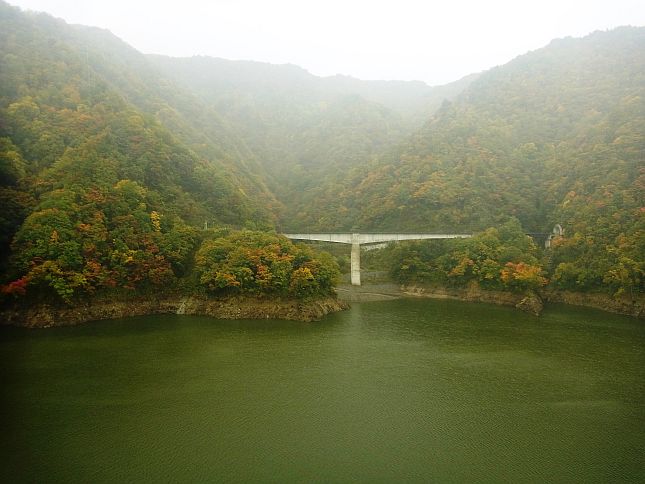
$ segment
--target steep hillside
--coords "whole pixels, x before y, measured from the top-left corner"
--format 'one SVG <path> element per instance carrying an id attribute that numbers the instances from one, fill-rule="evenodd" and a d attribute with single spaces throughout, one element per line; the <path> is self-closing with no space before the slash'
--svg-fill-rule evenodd
<path id="1" fill-rule="evenodd" d="M 200 239 L 223 237 L 224 232 L 199 233 L 204 222 L 289 231 L 439 231 L 480 232 L 473 240 L 442 244 L 402 246 L 393 253 L 393 274 L 403 282 L 418 280 L 465 284 L 474 279 L 490 288 L 525 289 L 550 284 L 557 289 L 643 291 L 645 160 L 645 28 L 626 27 L 577 39 L 561 39 L 504 65 L 438 88 L 418 82 L 362 81 L 342 76 L 319 78 L 298 67 L 197 57 L 182 59 L 142 55 L 105 30 L 70 25 L 43 14 L 25 13 L 0 1 L 0 204 L 0 268 L 5 296 L 24 294 L 26 285 L 69 299 L 75 294 L 113 287 L 142 288 L 161 287 L 193 273 Z M 273 289 L 285 292 L 307 284 L 329 290 L 334 261 L 305 262 L 296 249 L 286 245 L 275 254 L 261 245 L 275 239 L 247 235 L 252 245 L 223 271 L 220 250 L 214 252 L 212 266 L 199 276 L 217 290 L 270 288 L 269 279 L 281 282 Z M 546 232 L 558 222 L 566 231 L 546 255 L 526 241 L 525 232 Z M 277 272 L 290 264 L 290 276 L 266 278 L 273 259 Z"/>
<path id="2" fill-rule="evenodd" d="M 348 170 L 374 159 L 404 139 L 422 124 L 422 120 L 432 114 L 444 99 L 451 99 L 464 89 L 476 76 L 445 86 L 430 87 L 421 82 L 385 81 L 364 81 L 345 76 L 317 77 L 296 66 L 243 61 L 233 61 L 208 57 L 174 58 L 150 55 L 151 60 L 168 76 L 195 92 L 206 102 L 224 115 L 249 144 L 271 176 L 273 189 L 286 206 L 281 218 L 290 221 L 299 215 L 300 207 L 315 203 L 307 194 L 338 173 L 344 177 Z"/>
<path id="3" fill-rule="evenodd" d="M 176 87 L 152 67 L 144 57 L 105 31 L 68 25 L 45 14 L 26 13 L 0 2 L 0 202 L 1 266 L 4 280 L 16 283 L 3 289 L 11 293 L 22 293 L 26 284 L 55 292 L 65 300 L 78 290 L 89 292 L 101 287 L 136 287 L 149 284 L 163 284 L 185 273 L 196 242 L 196 229 L 206 221 L 236 225 L 269 226 L 273 198 L 248 150 L 212 110 L 203 109 L 195 96 Z M 197 129 L 201 119 L 208 127 Z"/>
<path id="4" fill-rule="evenodd" d="M 437 114 L 393 156 L 359 170 L 348 180 L 339 179 L 317 190 L 318 206 L 312 207 L 294 224 L 336 228 L 359 227 L 363 230 L 478 231 L 488 227 L 499 227 L 510 215 L 518 218 L 525 232 L 546 232 L 556 223 L 561 223 L 566 232 L 541 264 L 555 286 L 570 289 L 642 290 L 645 247 L 645 183 L 645 28 L 626 27 L 607 32 L 598 32 L 581 39 L 562 39 L 481 75 L 454 103 L 445 103 Z M 442 270 L 446 273 L 481 278 L 486 271 L 475 263 L 477 250 L 466 243 Z M 321 213 L 322 206 L 337 214 L 331 220 Z M 419 270 L 431 273 L 430 267 L 420 263 Z"/>
<path id="5" fill-rule="evenodd" d="M 246 193 L 237 204 L 246 205 L 246 209 L 263 211 L 266 215 L 274 200 L 264 185 L 264 178 L 262 170 L 245 144 L 226 124 L 214 110 L 206 108 L 194 95 L 177 87 L 152 66 L 144 56 L 107 31 L 81 26 L 71 26 L 44 14 L 23 13 L 3 3 L 2 10 L 2 82 L 0 97 L 3 108 L 30 96 L 37 104 L 46 103 L 52 110 L 71 109 L 88 106 L 110 99 L 122 103 L 114 110 L 133 109 L 170 132 L 178 144 L 193 151 L 193 156 L 202 160 L 216 170 L 224 185 L 229 185 L 229 192 L 240 194 L 239 187 Z M 61 153 L 51 152 L 48 156 L 55 157 Z"/>
<path id="6" fill-rule="evenodd" d="M 369 158 L 382 145 L 401 139 L 403 133 L 401 117 L 392 110 L 367 99 L 352 91 L 345 91 L 336 86 L 328 86 L 319 78 L 296 66 L 288 65 L 281 66 L 255 62 L 233 61 L 204 57 L 180 59 L 152 56 L 151 58 L 166 74 L 199 94 L 201 98 L 226 116 L 260 157 L 269 172 L 279 180 L 278 187 L 282 184 L 285 169 L 326 169 L 343 161 L 349 164 Z M 338 160 L 339 150 L 348 160 Z"/>
<path id="7" fill-rule="evenodd" d="M 452 103 L 445 103 L 433 118 L 397 150 L 373 163 L 361 166 L 352 176 L 337 177 L 318 191 L 317 198 L 347 216 L 337 220 L 336 227 L 358 226 L 365 229 L 478 229 L 495 223 L 501 216 L 516 215 L 528 230 L 542 230 L 563 216 L 557 207 L 568 193 L 581 184 L 590 192 L 604 183 L 619 183 L 625 190 L 636 180 L 642 157 L 644 66 L 643 29 L 625 28 L 609 32 L 599 32 L 583 39 L 564 39 L 482 74 Z M 301 224 L 320 227 L 318 207 L 310 207 L 311 213 L 303 215 Z"/>

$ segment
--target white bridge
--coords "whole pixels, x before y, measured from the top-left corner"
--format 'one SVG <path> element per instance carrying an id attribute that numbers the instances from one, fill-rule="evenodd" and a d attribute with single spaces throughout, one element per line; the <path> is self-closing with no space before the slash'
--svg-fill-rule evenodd
<path id="1" fill-rule="evenodd" d="M 320 233 L 316 234 L 308 233 L 299 233 L 295 234 L 281 234 L 289 239 L 328 242 L 347 244 L 351 244 L 351 281 L 352 285 L 361 286 L 360 275 L 360 245 L 379 244 L 390 242 L 410 240 L 441 239 L 467 238 L 472 236 L 469 234 L 389 234 L 385 233 L 379 234 L 339 233 Z"/>

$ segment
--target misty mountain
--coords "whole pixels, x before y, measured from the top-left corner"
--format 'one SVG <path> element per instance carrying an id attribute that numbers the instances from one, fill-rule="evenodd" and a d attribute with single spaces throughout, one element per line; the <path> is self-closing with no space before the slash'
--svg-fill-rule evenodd
<path id="1" fill-rule="evenodd" d="M 568 237 L 560 241 L 544 262 L 544 271 L 562 288 L 580 290 L 642 287 L 645 222 L 642 208 L 645 204 L 645 28 L 625 27 L 606 32 L 598 32 L 581 39 L 564 38 L 479 75 L 453 102 L 446 102 L 422 128 L 390 153 L 344 174 L 328 174 L 329 178 L 302 196 L 301 209 L 292 211 L 284 220 L 286 231 L 302 227 L 324 231 L 359 229 L 363 231 L 476 232 L 503 225 L 510 217 L 516 217 L 527 232 L 548 232 L 557 222 L 566 229 Z M 462 262 L 468 266 L 472 260 L 462 254 Z M 417 270 L 432 272 L 420 263 Z"/>
<path id="2" fill-rule="evenodd" d="M 311 196 L 318 203 L 309 205 L 313 210 L 292 220 L 294 226 L 303 226 L 348 228 L 353 225 L 370 230 L 414 229 L 439 230 L 445 227 L 466 230 L 476 230 L 493 224 L 503 215 L 516 215 L 530 230 L 543 230 L 562 216 L 557 209 L 568 192 L 582 187 L 587 195 L 612 182 L 625 189 L 635 180 L 642 163 L 643 102 L 645 53 L 644 28 L 624 28 L 606 32 L 599 32 L 582 39 L 563 39 L 481 74 L 452 102 L 448 102 L 419 130 L 390 154 L 357 168 L 351 176 L 333 176 L 327 185 L 321 184 Z M 331 206 L 334 220 L 329 220 L 325 206 Z"/>
<path id="3" fill-rule="evenodd" d="M 185 272 L 194 241 L 194 229 L 207 221 L 220 224 L 269 226 L 278 203 L 265 184 L 266 177 L 243 141 L 229 128 L 217 113 L 202 105 L 196 96 L 174 85 L 152 66 L 145 57 L 105 30 L 69 25 L 44 14 L 26 13 L 0 2 L 0 205 L 4 208 L 0 218 L 0 266 L 4 271 L 10 259 L 10 271 L 2 275 L 5 281 L 29 273 L 30 281 L 47 281 L 64 291 L 109 284 L 133 285 L 154 279 L 161 283 L 160 274 Z"/>
<path id="4" fill-rule="evenodd" d="M 187 156 L 218 179 L 217 186 L 230 197 L 239 198 L 235 203 L 225 203 L 225 209 L 207 211 L 212 218 L 237 222 L 254 211 L 264 212 L 263 218 L 270 216 L 266 208 L 276 203 L 274 197 L 265 187 L 262 169 L 244 143 L 226 124 L 217 113 L 205 107 L 196 96 L 176 86 L 151 65 L 145 57 L 109 32 L 101 29 L 70 25 L 44 14 L 26 13 L 2 3 L 0 45 L 2 56 L 0 98 L 8 126 L 6 134 L 15 135 L 17 121 L 9 115 L 17 109 L 12 104 L 26 102 L 34 103 L 41 116 L 60 117 L 61 121 L 42 120 L 41 129 L 52 131 L 47 143 L 40 147 L 44 132 L 32 133 L 34 140 L 23 140 L 21 144 L 30 143 L 25 153 L 29 174 L 36 175 L 49 166 L 68 149 L 77 146 L 102 129 L 107 129 L 101 120 L 86 133 L 82 124 L 73 139 L 57 130 L 81 110 L 90 111 L 100 104 L 108 105 L 116 113 L 134 111 L 144 122 L 163 132 L 171 144 L 189 152 Z M 47 153 L 45 157 L 30 154 L 29 149 Z M 172 183 L 181 183 L 183 175 L 177 174 Z M 224 193 L 209 192 L 213 200 Z M 169 176 L 176 167 L 171 162 Z M 142 183 L 147 184 L 146 179 L 137 179 Z M 236 208 L 243 210 L 234 216 Z"/>
<path id="5" fill-rule="evenodd" d="M 281 65 L 252 61 L 241 61 L 202 56 L 195 56 L 188 58 L 179 58 L 157 55 L 149 55 L 150 60 L 165 71 L 168 76 L 180 81 L 206 99 L 217 102 L 235 93 L 240 94 L 244 93 L 260 100 L 275 97 L 285 100 L 296 99 L 300 103 L 313 103 L 331 100 L 338 97 L 357 95 L 364 99 L 381 105 L 406 118 L 418 116 L 430 116 L 439 106 L 444 99 L 450 99 L 463 90 L 478 74 L 473 74 L 453 83 L 432 87 L 421 81 L 386 81 L 380 80 L 366 81 L 343 75 L 323 77 L 313 75 L 301 67 L 290 64 Z"/>
<path id="6" fill-rule="evenodd" d="M 445 86 L 430 87 L 421 82 L 363 81 L 344 76 L 317 77 L 296 66 L 200 57 L 176 58 L 143 55 L 104 29 L 68 25 L 45 14 L 25 13 L 0 1 L 0 202 L 5 209 L 0 216 L 0 238 L 5 264 L 11 258 L 11 272 L 5 280 L 25 275 L 67 288 L 101 277 L 99 286 L 120 281 L 162 281 L 160 274 L 184 275 L 192 263 L 197 230 L 204 222 L 299 231 L 479 231 L 515 220 L 514 231 L 544 232 L 560 222 L 571 237 L 549 255 L 543 269 L 569 288 L 598 288 L 609 277 L 615 287 L 638 287 L 645 250 L 643 156 L 645 149 L 645 28 L 625 27 L 579 39 L 560 39 L 503 65 Z"/>
<path id="7" fill-rule="evenodd" d="M 203 101 L 223 115 L 247 142 L 271 176 L 275 193 L 288 207 L 300 204 L 298 194 L 318 185 L 328 172 L 344 172 L 375 158 L 410 134 L 447 99 L 452 99 L 474 79 L 474 75 L 446 86 L 430 87 L 421 82 L 391 81 L 365 81 L 345 76 L 318 77 L 295 65 L 277 65 L 248 61 L 235 61 L 208 57 L 174 58 L 155 55 L 147 57 L 167 76 L 198 95 Z"/>

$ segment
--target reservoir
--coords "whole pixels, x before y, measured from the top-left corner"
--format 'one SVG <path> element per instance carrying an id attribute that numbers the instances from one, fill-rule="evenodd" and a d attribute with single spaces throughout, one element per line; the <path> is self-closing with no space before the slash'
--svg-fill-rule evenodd
<path id="1" fill-rule="evenodd" d="M 353 304 L 349 311 L 333 314 L 316 323 L 280 321 L 219 320 L 192 316 L 149 316 L 43 330 L 0 328 L 0 341 L 3 418 L 0 481 L 5 482 L 405 482 L 640 482 L 645 480 L 645 327 L 640 320 L 579 308 L 550 305 L 539 319 L 510 308 L 450 301 L 407 299 Z"/>

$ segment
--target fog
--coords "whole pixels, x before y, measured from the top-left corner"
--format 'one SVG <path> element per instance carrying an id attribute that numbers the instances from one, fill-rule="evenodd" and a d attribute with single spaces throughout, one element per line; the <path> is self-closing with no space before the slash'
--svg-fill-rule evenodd
<path id="1" fill-rule="evenodd" d="M 317 75 L 345 74 L 364 79 L 422 80 L 432 85 L 453 81 L 465 75 L 505 63 L 516 56 L 545 45 L 552 39 L 567 36 L 579 37 L 596 30 L 605 30 L 621 25 L 645 25 L 645 3 L 637 0 L 619 0 L 611 2 L 591 0 L 524 2 L 501 0 L 474 2 L 459 0 L 440 2 L 405 0 L 387 2 L 330 0 L 315 2 L 292 0 L 220 0 L 209 2 L 186 0 L 181 2 L 157 0 L 136 1 L 10 0 L 12 4 L 28 9 L 48 12 L 69 22 L 106 28 L 142 52 L 176 56 L 207 55 L 226 58 L 297 64 Z"/>

